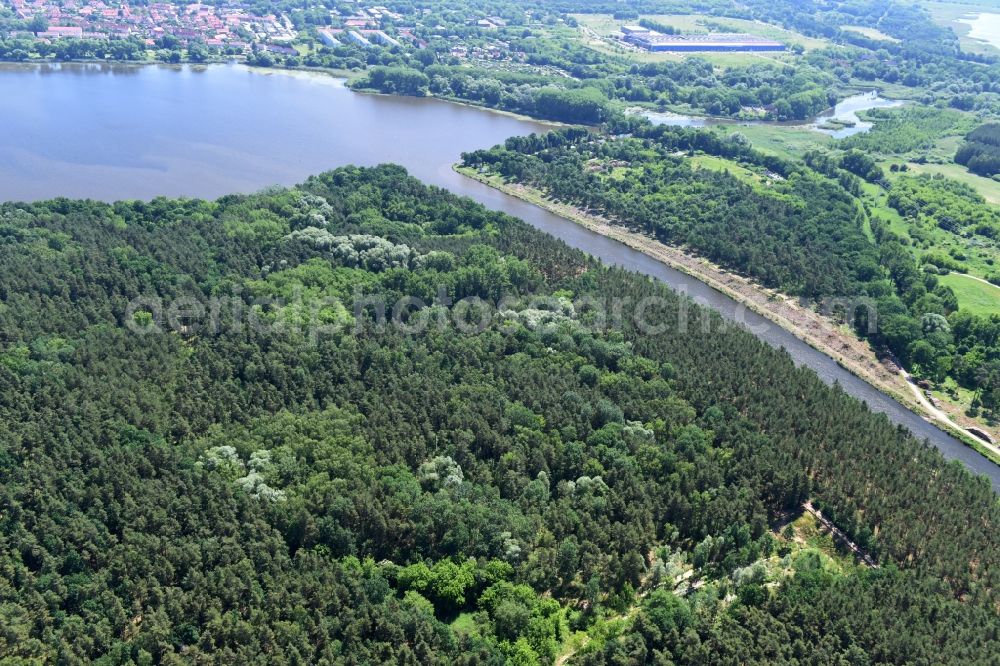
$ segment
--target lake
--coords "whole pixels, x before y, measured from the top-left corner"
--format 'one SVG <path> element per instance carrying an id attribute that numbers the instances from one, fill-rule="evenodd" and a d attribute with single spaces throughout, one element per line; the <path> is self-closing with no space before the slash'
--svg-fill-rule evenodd
<path id="1" fill-rule="evenodd" d="M 363 95 L 350 92 L 339 79 L 313 74 L 262 72 L 239 66 L 177 67 L 96 65 L 0 66 L 0 112 L 6 124 L 0 136 L 0 200 L 33 200 L 62 196 L 102 199 L 149 198 L 160 195 L 210 197 L 232 192 L 250 192 L 272 184 L 292 185 L 315 173 L 348 164 L 400 163 L 421 179 L 515 216 L 604 261 L 655 277 L 732 320 L 740 321 L 769 345 L 786 349 L 796 362 L 814 369 L 826 383 L 838 382 L 844 390 L 936 446 L 947 458 L 960 460 L 972 471 L 988 476 L 995 489 L 1000 489 L 1000 468 L 858 378 L 789 333 L 700 282 L 608 238 L 458 174 L 450 169 L 462 152 L 491 146 L 512 135 L 543 131 L 545 124 L 436 100 Z"/>
<path id="2" fill-rule="evenodd" d="M 987 43 L 1000 50 L 1000 14 L 992 13 L 981 13 L 970 17 L 958 19 L 960 23 L 966 23 L 971 27 L 967 37 L 975 40 Z"/>
<path id="3" fill-rule="evenodd" d="M 510 136 L 548 129 L 546 125 L 430 99 L 363 95 L 350 91 L 341 80 L 323 74 L 271 72 L 238 66 L 179 67 L 66 64 L 50 66 L 0 66 L 0 115 L 5 123 L 0 139 L 0 200 L 34 200 L 60 196 L 108 200 L 183 195 L 209 197 L 255 190 L 270 184 L 294 185 L 312 174 L 348 164 L 400 163 L 424 181 L 457 188 L 466 180 L 449 169 L 462 151 L 491 146 Z"/>

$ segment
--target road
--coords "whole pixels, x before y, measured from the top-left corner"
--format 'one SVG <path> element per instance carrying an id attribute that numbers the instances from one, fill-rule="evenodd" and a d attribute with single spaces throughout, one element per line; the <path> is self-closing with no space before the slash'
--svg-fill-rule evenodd
<path id="1" fill-rule="evenodd" d="M 808 501 L 803 504 L 803 508 L 819 520 L 823 525 L 829 529 L 834 538 L 841 541 L 861 560 L 867 565 L 873 568 L 879 568 L 879 564 L 866 552 L 856 544 L 817 509 Z"/>
<path id="2" fill-rule="evenodd" d="M 1000 447 L 992 443 L 987 442 L 968 429 L 961 426 L 952 421 L 948 414 L 933 405 L 921 389 L 917 386 L 913 377 L 903 369 L 899 369 L 899 373 L 906 381 L 908 386 L 915 397 L 931 418 L 953 429 L 959 430 L 975 440 L 984 448 L 988 450 L 996 456 L 1000 457 Z"/>

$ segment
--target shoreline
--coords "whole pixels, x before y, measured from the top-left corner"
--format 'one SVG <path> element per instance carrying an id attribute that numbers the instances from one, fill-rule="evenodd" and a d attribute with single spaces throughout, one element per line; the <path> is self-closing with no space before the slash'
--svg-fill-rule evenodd
<path id="1" fill-rule="evenodd" d="M 592 127 L 587 125 L 573 124 L 560 121 L 542 119 L 511 111 L 489 107 L 458 98 L 442 97 L 430 94 L 422 96 L 408 95 L 400 95 L 393 93 L 386 93 L 372 88 L 354 88 L 347 86 L 353 93 L 384 97 L 422 99 L 433 100 L 488 112 L 527 122 L 543 125 L 552 128 L 560 128 L 577 126 Z M 348 79 L 348 83 L 352 80 L 362 77 L 358 76 L 353 79 Z"/>
<path id="2" fill-rule="evenodd" d="M 176 70 L 187 68 L 196 69 L 207 69 L 211 67 L 232 66 L 241 68 L 251 73 L 267 75 L 310 75 L 326 77 L 338 80 L 353 93 L 383 97 L 408 98 L 433 100 L 479 110 L 545 126 L 550 129 L 573 126 L 561 121 L 542 119 L 511 111 L 498 109 L 456 98 L 432 95 L 418 96 L 399 95 L 366 88 L 353 88 L 350 84 L 364 76 L 367 70 L 350 70 L 303 66 L 293 67 L 264 67 L 252 65 L 238 59 L 214 60 L 204 62 L 182 61 L 178 63 L 170 63 L 152 60 L 127 61 L 117 60 L 78 59 L 76 60 L 46 60 L 0 61 L 0 69 L 20 69 L 69 66 L 101 66 L 133 69 L 152 67 Z"/>
<path id="3" fill-rule="evenodd" d="M 680 119 L 678 125 L 699 128 L 716 127 L 767 126 L 818 131 L 832 137 L 831 132 L 851 127 L 862 121 L 856 115 L 875 108 L 895 108 L 903 105 L 912 100 L 900 97 L 887 96 L 881 88 L 855 85 L 848 85 L 838 90 L 838 94 L 843 96 L 837 103 L 804 119 L 791 119 L 781 120 L 773 118 L 715 116 L 699 112 L 694 109 L 669 106 L 661 110 L 651 103 L 634 103 L 625 107 L 623 112 L 627 115 L 639 115 L 652 120 L 650 116 Z M 837 115 L 837 107 L 855 97 L 869 97 L 886 102 L 868 109 L 846 110 Z M 836 129 L 824 127 L 827 122 L 839 125 Z"/>
<path id="4" fill-rule="evenodd" d="M 362 76 L 365 70 L 352 70 L 304 66 L 292 67 L 266 67 L 247 64 L 244 60 L 231 58 L 229 59 L 216 59 L 200 62 L 187 60 L 176 63 L 165 62 L 151 59 L 135 60 L 82 59 L 64 60 L 28 60 L 22 61 L 0 60 L 0 70 L 9 69 L 21 69 L 68 66 L 101 66 L 114 68 L 133 69 L 152 67 L 175 70 L 187 68 L 199 70 L 222 66 L 232 66 L 239 67 L 251 72 L 278 74 L 313 74 L 349 81 Z"/>
<path id="5" fill-rule="evenodd" d="M 794 298 L 760 286 L 745 277 L 729 272 L 704 259 L 667 245 L 569 205 L 550 200 L 542 192 L 522 185 L 503 182 L 499 176 L 482 174 L 457 164 L 452 167 L 456 172 L 512 196 L 527 202 L 636 250 L 705 284 L 784 329 L 809 346 L 831 358 L 841 367 L 893 399 L 929 423 L 943 430 L 996 464 L 1000 465 L 1000 448 L 982 441 L 965 431 L 964 426 L 931 411 L 920 398 L 919 388 L 907 379 L 878 362 L 867 343 L 819 313 L 799 306 Z M 977 421 L 969 424 L 993 435 L 992 430 Z"/>

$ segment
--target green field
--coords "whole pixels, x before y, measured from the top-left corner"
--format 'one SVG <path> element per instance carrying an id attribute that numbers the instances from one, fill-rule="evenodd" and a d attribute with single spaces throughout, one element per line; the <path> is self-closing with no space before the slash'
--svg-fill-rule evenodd
<path id="1" fill-rule="evenodd" d="M 776 40 L 789 44 L 801 44 L 807 51 L 816 49 L 825 48 L 832 45 L 830 41 L 820 38 L 815 38 L 777 26 L 761 22 L 732 18 L 720 18 L 703 15 L 656 15 L 648 17 L 657 22 L 674 26 L 685 32 L 715 32 L 720 31 L 748 33 Z"/>
<path id="2" fill-rule="evenodd" d="M 759 188 L 768 185 L 771 181 L 765 176 L 729 159 L 707 154 L 698 154 L 688 159 L 694 168 L 724 172 L 728 172 L 733 176 L 755 187 Z"/>
<path id="3" fill-rule="evenodd" d="M 905 219 L 894 209 L 887 204 L 887 198 L 884 191 L 878 186 L 864 181 L 861 186 L 863 192 L 864 202 L 868 207 L 872 218 L 879 218 L 887 223 L 890 230 L 908 242 L 913 242 L 909 232 L 909 226 Z M 874 243 L 874 238 L 869 228 L 869 237 Z"/>
<path id="4" fill-rule="evenodd" d="M 982 122 L 975 115 L 953 110 L 930 109 L 917 104 L 908 104 L 894 109 L 878 109 L 859 113 L 861 119 L 875 124 L 870 131 L 847 138 L 838 144 L 840 148 L 857 148 L 874 156 L 882 155 L 892 162 L 917 161 L 944 164 L 952 163 L 957 150 L 964 141 L 964 137 Z"/>
<path id="5" fill-rule="evenodd" d="M 798 57 L 790 53 L 707 53 L 685 54 L 660 52 L 652 53 L 619 45 L 612 39 L 621 35 L 621 27 L 638 21 L 614 19 L 610 14 L 573 14 L 573 18 L 580 24 L 580 43 L 605 54 L 621 56 L 640 62 L 680 61 L 688 57 L 696 56 L 704 58 L 719 66 L 738 66 L 767 61 L 782 63 Z M 781 41 L 789 45 L 800 44 L 808 51 L 832 45 L 827 40 L 809 37 L 774 25 L 740 19 L 720 18 L 694 14 L 690 15 L 651 15 L 644 17 L 665 24 L 673 26 L 686 33 L 703 33 L 713 31 L 745 32 Z"/>
<path id="6" fill-rule="evenodd" d="M 1000 205 L 1000 182 L 992 179 L 979 176 L 970 172 L 963 166 L 955 163 L 939 164 L 923 164 L 909 163 L 909 168 L 912 173 L 918 174 L 923 173 L 940 174 L 964 183 L 972 187 L 990 203 Z"/>
<path id="7" fill-rule="evenodd" d="M 832 138 L 828 135 L 814 130 L 804 125 L 749 124 L 745 125 L 732 124 L 723 126 L 727 132 L 738 132 L 746 136 L 755 148 L 787 158 L 799 158 L 804 152 L 829 144 Z"/>
<path id="8" fill-rule="evenodd" d="M 476 637 L 480 636 L 480 630 L 479 625 L 473 613 L 467 612 L 460 612 L 450 624 L 451 629 L 457 633 L 467 636 L 471 636 Z"/>
<path id="9" fill-rule="evenodd" d="M 804 512 L 790 524 L 793 537 L 791 542 L 793 558 L 811 554 L 817 554 L 822 568 L 829 571 L 842 572 L 849 570 L 857 566 L 854 558 L 849 552 L 838 546 L 833 537 L 812 514 Z"/>
<path id="10" fill-rule="evenodd" d="M 938 277 L 940 282 L 952 288 L 956 295 L 961 308 L 969 310 L 977 314 L 986 315 L 1000 313 L 1000 287 L 978 281 L 966 275 L 954 273 Z"/>
<path id="11" fill-rule="evenodd" d="M 846 25 L 841 27 L 842 29 L 858 33 L 870 38 L 885 41 L 896 43 L 900 42 L 900 40 L 890 36 L 874 28 L 859 26 Z"/>
<path id="12" fill-rule="evenodd" d="M 995 244 L 980 236 L 968 237 L 950 232 L 933 225 L 924 223 L 914 226 L 912 219 L 901 217 L 897 211 L 888 206 L 886 192 L 869 182 L 863 185 L 866 202 L 873 214 L 887 221 L 891 230 L 898 235 L 911 242 L 914 255 L 918 258 L 925 253 L 934 252 L 962 256 L 961 263 L 970 274 L 983 278 L 987 275 L 996 271 L 997 262 L 1000 258 Z M 888 174 L 891 180 L 924 172 L 935 173 L 932 169 L 921 170 L 913 167 L 955 166 L 961 169 L 958 165 L 912 165 L 908 174 Z M 948 177 L 954 174 L 946 173 Z"/>

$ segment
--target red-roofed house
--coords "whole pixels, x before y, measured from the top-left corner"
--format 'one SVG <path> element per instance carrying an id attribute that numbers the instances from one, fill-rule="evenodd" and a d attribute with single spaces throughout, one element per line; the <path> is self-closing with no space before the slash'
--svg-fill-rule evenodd
<path id="1" fill-rule="evenodd" d="M 51 26 L 47 31 L 38 33 L 36 34 L 40 38 L 61 38 L 65 37 L 70 38 L 81 38 L 83 35 L 83 28 L 76 26 Z"/>

